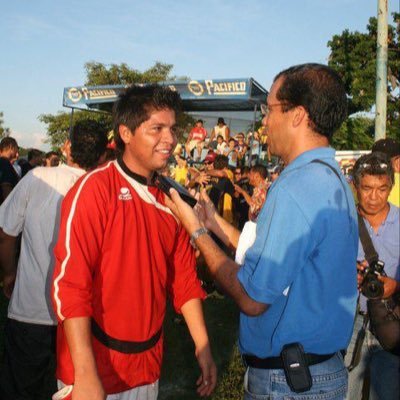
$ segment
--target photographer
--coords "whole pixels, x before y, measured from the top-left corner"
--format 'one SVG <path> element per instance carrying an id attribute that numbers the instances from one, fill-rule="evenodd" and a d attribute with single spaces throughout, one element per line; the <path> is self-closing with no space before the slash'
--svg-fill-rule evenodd
<path id="1" fill-rule="evenodd" d="M 399 208 L 388 202 L 388 198 L 393 184 L 393 171 L 390 161 L 384 153 L 374 152 L 358 158 L 353 170 L 353 177 L 358 199 L 358 212 L 362 216 L 369 235 L 380 261 L 384 262 L 384 270 L 387 276 L 377 276 L 378 282 L 383 283 L 377 286 L 378 296 L 385 299 L 391 296 L 400 289 L 400 263 L 399 234 L 400 230 L 399 213 Z M 372 297 L 371 289 L 375 289 L 375 285 L 367 284 L 377 278 L 373 271 L 376 267 L 367 263 L 364 249 L 360 240 L 358 255 L 358 283 L 361 292 L 358 313 L 356 317 L 353 335 L 346 358 L 346 363 L 350 366 L 348 398 L 352 400 L 361 399 L 364 378 L 368 369 L 370 373 L 370 392 L 369 399 L 385 400 L 390 399 L 399 399 L 399 374 L 400 358 L 383 349 L 376 338 L 367 327 L 368 320 L 367 305 L 367 298 L 362 294 Z M 364 340 L 356 340 L 363 337 L 363 325 L 366 332 Z"/>

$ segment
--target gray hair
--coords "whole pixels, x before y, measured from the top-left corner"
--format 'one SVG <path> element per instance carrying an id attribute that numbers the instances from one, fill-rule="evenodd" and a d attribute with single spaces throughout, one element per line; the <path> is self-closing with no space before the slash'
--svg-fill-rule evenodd
<path id="1" fill-rule="evenodd" d="M 383 176 L 385 175 L 389 177 L 392 186 L 394 182 L 394 172 L 390 160 L 387 155 L 381 152 L 373 152 L 368 154 L 361 156 L 356 162 L 353 168 L 352 174 L 355 185 L 359 186 L 362 177 L 366 175 L 370 175 L 377 176 L 375 175 Z"/>

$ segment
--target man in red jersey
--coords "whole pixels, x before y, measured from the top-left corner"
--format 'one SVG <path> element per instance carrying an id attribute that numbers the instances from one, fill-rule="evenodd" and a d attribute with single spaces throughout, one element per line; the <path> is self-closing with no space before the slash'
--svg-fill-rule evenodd
<path id="1" fill-rule="evenodd" d="M 61 385 L 74 385 L 72 400 L 99 400 L 110 399 L 129 400 L 138 398 L 152 400 L 157 398 L 163 347 L 162 326 L 165 314 L 167 294 L 171 299 L 176 311 L 183 314 L 195 345 L 195 353 L 202 373 L 197 382 L 199 395 L 209 395 L 216 385 L 216 369 L 211 353 L 200 300 L 205 296 L 196 275 L 194 251 L 185 230 L 165 205 L 165 195 L 152 184 L 155 172 L 164 168 L 176 145 L 176 116 L 180 109 L 180 96 L 169 89 L 156 86 L 130 87 L 118 100 L 113 109 L 115 140 L 121 154 L 119 158 L 82 177 L 67 195 L 62 207 L 61 227 L 55 251 L 56 261 L 53 286 L 54 307 L 59 320 L 57 344 L 58 357 L 57 376 Z"/>
<path id="2" fill-rule="evenodd" d="M 203 125 L 203 121 L 201 119 L 197 120 L 195 125 L 191 130 L 186 141 L 185 145 L 185 149 L 188 156 L 190 157 L 192 152 L 195 148 L 197 144 L 201 143 L 201 149 L 204 145 L 204 142 L 207 136 L 207 132 Z"/>

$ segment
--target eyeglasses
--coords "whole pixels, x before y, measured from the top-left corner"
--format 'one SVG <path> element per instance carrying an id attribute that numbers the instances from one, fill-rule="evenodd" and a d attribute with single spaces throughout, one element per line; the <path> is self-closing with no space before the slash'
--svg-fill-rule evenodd
<path id="1" fill-rule="evenodd" d="M 280 106 L 284 105 L 286 103 L 278 102 L 280 103 L 268 104 L 261 104 L 261 112 L 263 116 L 267 116 L 272 110 L 273 107 Z"/>

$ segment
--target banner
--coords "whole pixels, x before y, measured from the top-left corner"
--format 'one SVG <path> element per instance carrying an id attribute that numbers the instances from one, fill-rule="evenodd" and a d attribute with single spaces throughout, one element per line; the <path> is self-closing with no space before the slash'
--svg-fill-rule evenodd
<path id="1" fill-rule="evenodd" d="M 192 80 L 185 82 L 161 82 L 158 84 L 166 86 L 180 94 L 186 111 L 209 110 L 207 111 L 232 110 L 241 110 L 245 111 L 254 109 L 254 104 L 260 104 L 266 102 L 267 91 L 252 78 L 244 79 L 223 79 L 215 80 L 211 79 L 201 80 Z M 117 99 L 119 94 L 125 90 L 129 85 L 110 85 L 108 86 L 86 86 L 68 87 L 64 89 L 63 104 L 65 107 L 93 109 L 110 111 L 113 103 Z"/>

